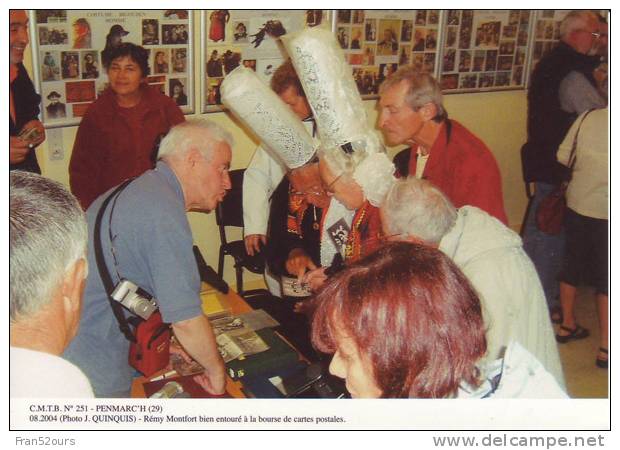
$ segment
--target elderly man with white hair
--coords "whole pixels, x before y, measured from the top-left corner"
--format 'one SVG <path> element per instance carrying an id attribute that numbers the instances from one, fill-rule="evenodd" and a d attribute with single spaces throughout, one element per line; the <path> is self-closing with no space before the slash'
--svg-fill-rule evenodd
<path id="1" fill-rule="evenodd" d="M 231 157 L 232 138 L 228 132 L 210 121 L 188 121 L 172 128 L 161 144 L 156 167 L 130 182 L 103 211 L 100 227 L 101 247 L 106 268 L 115 284 L 126 278 L 156 298 L 164 322 L 169 323 L 178 341 L 185 351 L 205 368 L 205 372 L 195 379 L 211 394 L 223 394 L 225 386 L 225 367 L 218 351 L 211 326 L 201 310 L 199 274 L 192 250 L 193 241 L 186 211 L 212 211 L 223 198 L 231 185 L 228 173 Z M 129 342 L 121 331 L 111 307 L 100 273 L 93 250 L 96 218 L 110 192 L 99 197 L 87 210 L 89 229 L 89 263 L 92 268 L 87 281 L 80 332 L 65 353 L 66 357 L 82 368 L 90 378 L 98 397 L 128 397 L 134 371 L 128 363 Z"/>
<path id="2" fill-rule="evenodd" d="M 541 285 L 533 265 L 523 249 L 520 237 L 495 218 L 474 206 L 464 206 L 457 210 L 443 193 L 427 181 L 411 177 L 398 181 L 393 185 L 381 209 L 381 214 L 384 232 L 388 239 L 416 242 L 438 248 L 452 259 L 467 277 L 479 295 L 483 310 L 483 317 L 487 331 L 487 360 L 491 361 L 502 357 L 505 349 L 512 341 L 517 341 L 540 361 L 563 387 L 564 381 L 560 360 Z"/>
<path id="3" fill-rule="evenodd" d="M 568 169 L 556 161 L 556 153 L 571 125 L 580 114 L 592 108 L 603 108 L 607 101 L 600 95 L 593 71 L 600 63 L 599 53 L 606 42 L 607 37 L 602 34 L 599 16 L 591 11 L 580 10 L 570 12 L 563 20 L 560 27 L 561 41 L 538 62 L 532 74 L 528 95 L 527 143 L 521 149 L 523 175 L 525 183 L 534 183 L 535 191 L 529 207 L 523 234 L 524 248 L 534 263 L 542 283 L 553 322 L 562 323 L 562 315 L 558 300 L 559 296 L 558 275 L 564 250 L 565 237 L 563 233 L 553 235 L 539 229 L 536 220 L 536 212 L 541 201 L 566 179 Z"/>
<path id="4" fill-rule="evenodd" d="M 84 284 L 88 270 L 86 260 L 87 231 L 84 215 L 75 197 L 59 183 L 28 172 L 14 171 L 10 173 L 10 209 L 9 213 L 10 261 L 10 397 L 55 398 L 93 397 L 93 391 L 88 380 L 79 368 L 59 357 L 76 334 L 78 329 Z"/>

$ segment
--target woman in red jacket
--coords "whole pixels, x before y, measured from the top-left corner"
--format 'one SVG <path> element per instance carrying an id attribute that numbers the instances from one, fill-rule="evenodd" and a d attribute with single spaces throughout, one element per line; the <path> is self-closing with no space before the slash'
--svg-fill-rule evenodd
<path id="1" fill-rule="evenodd" d="M 130 43 L 124 43 L 112 50 L 106 69 L 110 85 L 88 109 L 79 126 L 72 153 L 69 169 L 71 190 L 85 209 L 100 195 L 127 178 L 138 176 L 154 166 L 154 149 L 160 138 L 164 134 L 173 126 L 185 120 L 182 112 L 173 100 L 146 84 L 146 78 L 149 74 L 148 53 L 144 48 Z"/>

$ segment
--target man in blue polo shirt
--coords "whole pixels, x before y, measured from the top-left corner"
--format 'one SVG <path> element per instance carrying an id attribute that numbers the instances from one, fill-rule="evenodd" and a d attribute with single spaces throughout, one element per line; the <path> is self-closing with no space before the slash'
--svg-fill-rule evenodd
<path id="1" fill-rule="evenodd" d="M 191 121 L 174 126 L 161 143 L 157 165 L 130 183 L 106 209 L 101 222 L 101 236 L 104 258 L 113 283 L 118 283 L 121 278 L 131 281 L 150 293 L 157 300 L 164 322 L 171 323 L 173 332 L 185 351 L 205 368 L 205 372 L 197 380 L 209 393 L 222 394 L 225 387 L 225 367 L 217 349 L 212 329 L 201 310 L 199 274 L 192 251 L 193 240 L 186 211 L 212 211 L 231 187 L 228 173 L 231 157 L 232 138 L 228 132 L 210 121 Z M 85 292 L 79 333 L 63 356 L 79 366 L 89 378 L 98 397 L 129 397 L 134 370 L 128 363 L 129 342 L 120 331 L 97 267 L 93 242 L 95 219 L 109 191 L 97 199 L 88 209 L 87 216 L 89 230 L 88 257 L 90 269 Z"/>

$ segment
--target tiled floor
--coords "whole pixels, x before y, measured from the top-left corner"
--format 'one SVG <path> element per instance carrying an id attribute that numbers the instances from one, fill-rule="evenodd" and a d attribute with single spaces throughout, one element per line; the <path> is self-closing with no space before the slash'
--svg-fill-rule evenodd
<path id="1" fill-rule="evenodd" d="M 594 290 L 587 288 L 581 288 L 578 292 L 578 299 L 576 307 L 576 316 L 579 324 L 590 330 L 591 334 L 588 338 L 578 341 L 573 341 L 566 344 L 558 344 L 566 381 L 569 396 L 573 398 L 606 398 L 608 394 L 608 370 L 604 370 L 595 366 L 595 360 L 599 345 L 598 317 Z"/>

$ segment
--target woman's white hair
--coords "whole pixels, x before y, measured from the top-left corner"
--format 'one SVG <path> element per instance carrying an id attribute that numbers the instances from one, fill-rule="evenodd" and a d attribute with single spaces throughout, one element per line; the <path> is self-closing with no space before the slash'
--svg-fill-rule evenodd
<path id="1" fill-rule="evenodd" d="M 455 224 L 457 216 L 457 210 L 443 193 L 437 188 L 427 181 L 411 177 L 396 181 L 388 193 L 382 208 L 385 230 L 391 235 L 411 236 L 437 246 L 441 240 Z"/>
<path id="2" fill-rule="evenodd" d="M 62 281 L 68 269 L 80 259 L 85 257 L 87 241 L 87 228 L 83 211 L 74 196 L 62 184 L 32 173 L 13 170 L 10 174 L 10 209 L 9 213 L 10 259 L 10 319 L 11 323 L 27 317 L 37 312 L 51 300 L 54 292 Z"/>
<path id="3" fill-rule="evenodd" d="M 193 148 L 198 149 L 208 161 L 211 159 L 214 147 L 223 142 L 232 147 L 234 143 L 232 136 L 229 132 L 219 125 L 209 120 L 201 119 L 196 119 L 192 120 L 188 120 L 172 127 L 166 136 L 162 139 L 158 153 L 158 159 L 182 158 L 187 152 Z"/>

